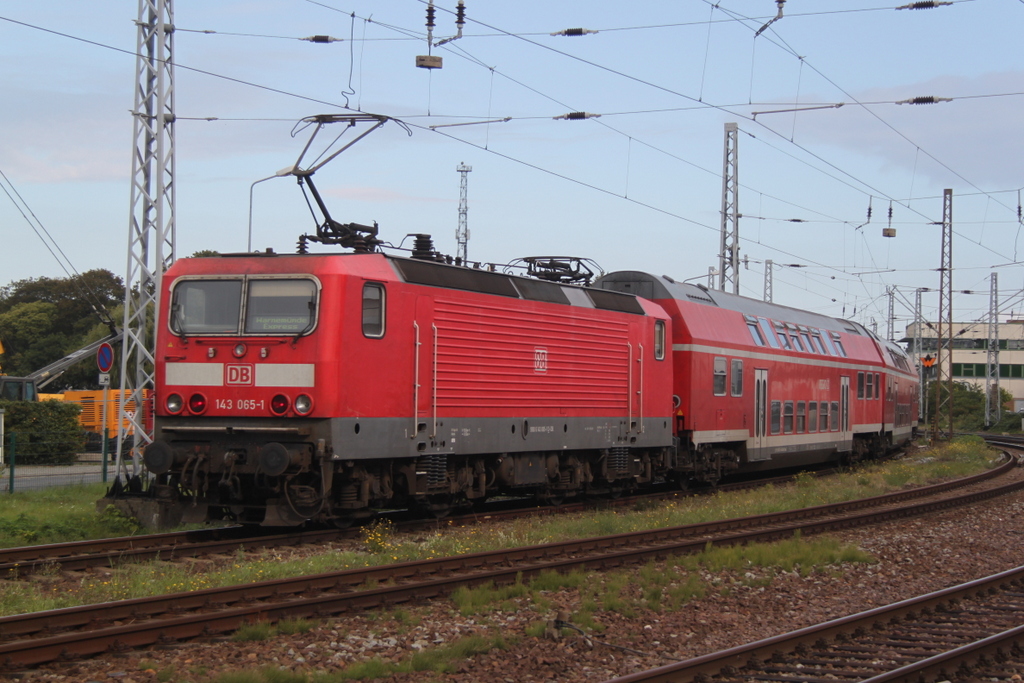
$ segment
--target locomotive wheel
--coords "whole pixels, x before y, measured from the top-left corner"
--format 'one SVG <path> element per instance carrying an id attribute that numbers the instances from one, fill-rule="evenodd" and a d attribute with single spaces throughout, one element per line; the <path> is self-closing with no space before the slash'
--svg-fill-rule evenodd
<path id="1" fill-rule="evenodd" d="M 545 493 L 537 495 L 537 499 L 540 504 L 555 507 L 562 505 L 565 501 L 565 497 L 564 493 Z"/>

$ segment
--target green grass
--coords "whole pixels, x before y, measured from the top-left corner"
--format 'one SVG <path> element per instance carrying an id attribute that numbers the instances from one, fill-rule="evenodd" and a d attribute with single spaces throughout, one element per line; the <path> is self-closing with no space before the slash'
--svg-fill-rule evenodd
<path id="1" fill-rule="evenodd" d="M 14 547 L 129 535 L 138 533 L 140 525 L 111 509 L 99 514 L 95 510 L 95 502 L 106 494 L 105 484 L 85 485 L 47 488 L 35 491 L 0 495 L 0 547 Z"/>
<path id="2" fill-rule="evenodd" d="M 43 610 L 79 604 L 187 591 L 406 561 L 678 525 L 792 509 L 878 495 L 892 489 L 931 483 L 946 478 L 961 477 L 991 467 L 993 455 L 978 438 L 963 438 L 934 451 L 924 451 L 899 461 L 867 466 L 824 480 L 801 476 L 795 484 L 689 498 L 632 511 L 607 510 L 501 524 L 460 528 L 450 525 L 428 536 L 406 537 L 393 534 L 388 524 L 373 525 L 364 533 L 362 550 L 330 553 L 287 561 L 275 549 L 239 554 L 236 560 L 215 570 L 203 562 L 170 564 L 158 562 L 116 565 L 107 577 L 91 574 L 82 579 L 79 590 L 54 594 L 46 585 L 11 583 L 0 594 L 0 615 Z M 111 512 L 96 514 L 93 504 L 105 492 L 100 485 L 0 496 L 0 546 L 88 538 L 122 535 L 131 531 L 125 518 Z M 645 598 L 630 609 L 665 601 L 674 604 L 707 589 L 683 582 L 669 585 L 652 576 Z M 469 590 L 459 608 L 471 613 L 492 604 L 499 607 L 521 596 L 501 592 L 522 589 L 504 587 L 483 598 Z M 545 592 L 570 587 L 566 582 L 585 582 L 581 575 L 539 577 L 527 585 L 535 603 L 543 604 Z M 779 568 L 814 566 L 817 561 L 790 549 L 791 563 L 779 563 Z M 595 605 L 625 600 L 610 592 L 589 597 Z"/>

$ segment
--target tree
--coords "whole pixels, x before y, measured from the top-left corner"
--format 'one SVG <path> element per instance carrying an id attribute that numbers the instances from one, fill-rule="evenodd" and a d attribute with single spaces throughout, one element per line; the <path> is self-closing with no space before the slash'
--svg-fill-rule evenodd
<path id="1" fill-rule="evenodd" d="M 952 415 L 954 431 L 978 432 L 985 430 L 985 392 L 983 387 L 967 382 L 954 382 L 952 396 Z M 938 399 L 938 382 L 930 382 L 928 386 L 928 405 L 931 412 L 927 417 L 927 422 L 930 426 Z M 1000 388 L 1001 400 L 1001 405 L 1005 406 L 1012 403 L 1012 395 Z M 944 431 L 949 427 L 945 421 L 949 418 L 944 415 L 939 417 L 942 422 L 939 426 L 940 431 Z M 1010 420 L 1011 424 L 1015 421 L 1019 424 L 1019 416 Z"/>
<path id="2" fill-rule="evenodd" d="M 78 349 L 110 333 L 104 319 L 124 301 L 123 281 L 108 270 L 97 269 L 67 278 L 31 278 L 14 282 L 0 289 L 0 336 L 5 352 L 0 361 L 4 373 L 17 376 L 28 375 Z M 98 388 L 96 367 L 84 360 L 46 387 L 49 392 L 72 388 Z M 109 319 L 117 323 L 117 317 Z"/>

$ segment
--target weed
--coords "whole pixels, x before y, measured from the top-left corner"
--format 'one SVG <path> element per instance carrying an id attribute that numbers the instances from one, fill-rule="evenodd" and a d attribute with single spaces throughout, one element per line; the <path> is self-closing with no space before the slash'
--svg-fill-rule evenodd
<path id="1" fill-rule="evenodd" d="M 265 622 L 259 622 L 252 624 L 246 624 L 240 627 L 233 635 L 233 640 L 240 642 L 259 641 L 268 640 L 276 634 L 274 626 Z"/>
<path id="2" fill-rule="evenodd" d="M 315 624 L 308 620 L 300 618 L 288 619 L 278 622 L 276 631 L 283 634 L 291 635 L 307 633 L 314 628 Z"/>
<path id="3" fill-rule="evenodd" d="M 361 532 L 363 543 L 366 548 L 370 553 L 378 555 L 392 552 L 394 545 L 393 537 L 394 533 L 393 524 L 390 519 L 378 519 L 366 526 L 362 527 Z"/>
<path id="4" fill-rule="evenodd" d="M 529 589 L 519 581 L 511 584 L 495 587 L 491 582 L 475 587 L 461 586 L 452 593 L 452 599 L 463 616 L 480 613 L 484 611 L 493 609 L 502 602 L 527 595 Z"/>

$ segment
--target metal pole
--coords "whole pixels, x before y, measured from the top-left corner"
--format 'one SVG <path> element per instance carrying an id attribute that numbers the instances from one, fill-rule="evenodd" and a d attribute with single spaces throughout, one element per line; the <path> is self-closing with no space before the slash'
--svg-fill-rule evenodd
<path id="1" fill-rule="evenodd" d="M 919 412 L 918 422 L 928 419 L 924 411 L 925 405 L 925 384 L 926 370 L 923 365 L 923 354 L 922 350 L 923 340 L 923 336 L 922 293 L 925 288 L 917 288 L 915 294 L 914 352 L 916 354 L 916 358 L 919 375 Z"/>
<path id="2" fill-rule="evenodd" d="M 986 429 L 1001 420 L 1000 388 L 999 383 L 999 344 L 998 321 L 998 284 L 997 273 L 993 271 L 991 275 L 990 292 L 990 304 L 988 334 L 985 390 L 986 394 L 985 411 L 985 423 Z"/>
<path id="3" fill-rule="evenodd" d="M 9 465 L 9 493 L 13 495 L 15 487 L 15 469 L 16 447 L 16 434 L 12 433 L 10 437 L 10 447 L 8 455 Z"/>
<path id="4" fill-rule="evenodd" d="M 108 442 L 108 413 L 109 391 L 109 384 L 105 384 L 103 388 L 102 425 L 102 444 L 101 448 L 102 460 L 102 482 L 106 484 L 107 480 Z"/>

